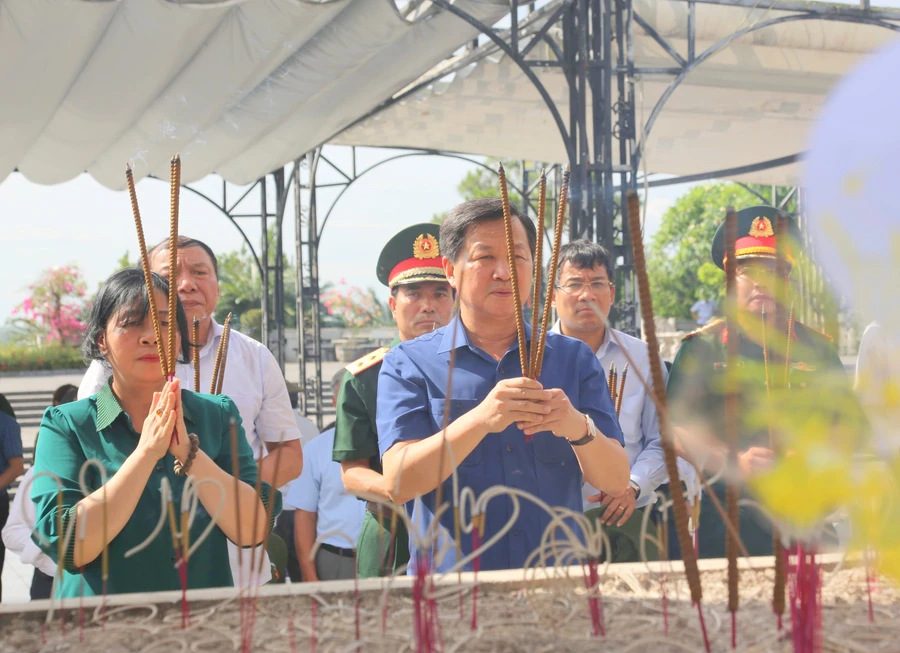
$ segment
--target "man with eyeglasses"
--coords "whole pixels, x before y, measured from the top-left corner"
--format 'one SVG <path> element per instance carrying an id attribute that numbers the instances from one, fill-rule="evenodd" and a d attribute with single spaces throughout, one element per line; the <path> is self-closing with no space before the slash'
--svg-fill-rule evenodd
<path id="1" fill-rule="evenodd" d="M 585 240 L 575 240 L 560 248 L 557 271 L 558 284 L 553 291 L 553 301 L 559 318 L 552 331 L 584 341 L 595 354 L 608 376 L 611 366 L 616 368 L 620 381 L 628 364 L 619 417 L 630 465 L 630 481 L 625 493 L 617 497 L 602 493 L 586 483 L 583 487 L 584 509 L 590 518 L 600 520 L 610 541 L 612 562 L 640 562 L 640 536 L 642 510 L 654 501 L 654 492 L 667 478 L 660 438 L 656 406 L 639 379 L 650 380 L 650 363 L 648 346 L 643 341 L 608 327 L 607 320 L 615 298 L 613 256 L 601 245 Z M 648 542 L 646 549 L 648 558 L 655 559 L 658 555 L 655 547 Z M 690 465 L 683 464 L 685 471 L 690 472 Z"/>
<path id="2" fill-rule="evenodd" d="M 787 456 L 804 428 L 844 428 L 861 438 L 868 429 L 830 338 L 798 322 L 793 301 L 776 311 L 779 284 L 788 284 L 799 242 L 797 224 L 788 218 L 784 269 L 778 270 L 774 227 L 780 211 L 772 207 L 759 206 L 743 209 L 737 213 L 735 317 L 739 333 L 729 334 L 724 320 L 717 320 L 685 336 L 673 364 L 667 387 L 671 417 L 681 453 L 710 475 L 718 475 L 727 461 L 724 406 L 728 339 L 739 338 L 739 358 L 736 371 L 739 407 L 737 469 L 724 468 L 729 477 L 745 483 L 776 463 L 776 448 L 785 448 Z M 772 525 L 760 510 L 746 503 L 740 507 L 740 538 L 750 555 L 772 555 Z M 706 493 L 701 502 L 699 557 L 724 557 L 726 526 Z M 726 258 L 723 223 L 716 232 L 712 246 L 713 262 L 723 270 Z M 785 398 L 772 395 L 773 387 L 786 381 L 790 407 L 785 406 Z M 711 486 L 724 506 L 725 484 L 721 480 Z M 741 498 L 754 498 L 748 490 L 742 487 Z M 776 312 L 785 316 L 776 323 Z"/>

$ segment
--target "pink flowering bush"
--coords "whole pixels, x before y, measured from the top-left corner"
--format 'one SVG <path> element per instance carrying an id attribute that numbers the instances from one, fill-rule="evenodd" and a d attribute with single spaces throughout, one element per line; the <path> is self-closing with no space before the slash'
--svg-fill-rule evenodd
<path id="1" fill-rule="evenodd" d="M 86 326 L 82 318 L 90 306 L 86 298 L 87 287 L 80 270 L 77 266 L 51 267 L 44 271 L 36 283 L 28 286 L 32 294 L 12 311 L 19 326 L 23 326 L 31 333 L 44 336 L 48 342 L 65 346 L 79 344 Z"/>
<path id="2" fill-rule="evenodd" d="M 347 286 L 342 278 L 339 286 L 326 289 L 322 297 L 322 304 L 328 315 L 335 321 L 346 327 L 357 329 L 367 327 L 383 326 L 392 324 L 392 317 L 388 306 L 378 299 L 373 289 L 364 290 L 358 286 Z"/>

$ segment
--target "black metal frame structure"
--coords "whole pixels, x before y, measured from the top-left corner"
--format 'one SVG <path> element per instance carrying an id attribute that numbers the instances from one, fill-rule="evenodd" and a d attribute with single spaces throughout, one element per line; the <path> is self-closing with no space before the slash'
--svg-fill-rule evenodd
<path id="1" fill-rule="evenodd" d="M 632 0 L 554 0 L 538 9 L 533 2 L 510 1 L 510 24 L 507 30 L 485 25 L 448 0 L 430 0 L 434 7 L 453 14 L 475 27 L 484 38 L 474 42 L 465 56 L 382 103 L 345 130 L 478 60 L 500 51 L 519 67 L 543 99 L 564 144 L 571 170 L 569 238 L 585 237 L 603 244 L 617 255 L 617 296 L 616 327 L 632 334 L 638 331 L 638 310 L 627 221 L 622 217 L 622 198 L 627 190 L 721 178 L 779 167 L 796 162 L 803 153 L 725 170 L 665 179 L 640 180 L 639 171 L 644 144 L 669 98 L 692 71 L 750 32 L 790 22 L 818 20 L 865 24 L 900 31 L 900 10 L 872 9 L 868 0 L 860 0 L 859 6 L 822 4 L 791 0 L 665 0 L 687 4 L 687 53 L 682 53 L 635 10 Z M 295 161 L 293 171 L 285 178 L 284 170 L 274 171 L 277 212 L 268 214 L 266 193 L 262 191 L 260 215 L 265 225 L 274 217 L 276 232 L 275 265 L 262 265 L 257 257 L 263 277 L 264 334 L 268 332 L 269 296 L 272 291 L 272 317 L 278 333 L 276 355 L 284 363 L 283 277 L 281 228 L 287 196 L 286 178 L 294 185 L 298 298 L 298 359 L 302 382 L 308 361 L 316 366 L 308 391 L 315 403 L 310 407 L 307 392 L 301 393 L 302 411 L 315 412 L 321 423 L 322 399 L 318 246 L 329 215 L 343 192 L 369 169 L 357 173 L 355 159 L 349 174 L 326 159 L 320 147 Z M 785 12 L 772 18 L 768 12 L 698 53 L 695 32 L 696 6 L 703 4 Z M 642 75 L 671 76 L 671 82 L 642 126 L 636 120 L 634 84 Z M 336 185 L 344 187 L 319 224 L 316 174 L 321 163 L 335 169 L 344 178 Z M 635 64 L 633 41 L 636 29 L 655 40 L 673 61 L 669 67 L 645 67 Z M 563 115 L 533 69 L 558 67 L 567 78 L 569 107 L 568 116 Z M 443 152 L 421 151 L 388 158 L 375 166 L 400 157 L 440 154 L 478 162 L 461 155 Z M 553 57 L 539 60 L 533 54 L 537 45 L 544 45 Z M 304 308 L 312 310 L 309 328 L 303 323 Z M 261 261 L 271 260 L 263 238 Z M 223 199 L 220 209 L 235 222 Z M 301 168 L 307 168 L 307 181 L 301 181 Z M 309 204 L 304 208 L 301 190 L 306 192 Z M 270 289 L 272 273 L 276 286 Z"/>

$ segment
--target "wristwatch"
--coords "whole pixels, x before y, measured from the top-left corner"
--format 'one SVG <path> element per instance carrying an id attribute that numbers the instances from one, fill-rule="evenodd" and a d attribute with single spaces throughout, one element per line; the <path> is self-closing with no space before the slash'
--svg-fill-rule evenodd
<path id="1" fill-rule="evenodd" d="M 587 433 L 581 438 L 577 440 L 573 440 L 567 439 L 572 446 L 582 446 L 587 444 L 594 440 L 597 436 L 597 429 L 592 419 L 586 414 L 584 414 L 587 429 Z"/>
<path id="2" fill-rule="evenodd" d="M 641 489 L 640 485 L 633 480 L 629 480 L 629 486 L 634 490 L 635 494 L 635 500 L 639 499 L 641 494 Z"/>

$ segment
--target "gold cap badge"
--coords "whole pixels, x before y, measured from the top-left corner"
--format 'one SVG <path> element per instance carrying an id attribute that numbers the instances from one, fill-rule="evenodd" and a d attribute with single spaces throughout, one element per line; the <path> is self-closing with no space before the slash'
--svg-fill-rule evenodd
<path id="1" fill-rule="evenodd" d="M 774 230 L 768 217 L 756 217 L 753 221 L 748 235 L 755 237 L 767 237 L 774 236 Z"/>
<path id="2" fill-rule="evenodd" d="M 413 246 L 413 256 L 417 259 L 432 259 L 440 256 L 440 252 L 438 243 L 430 234 L 421 234 L 415 239 Z"/>

